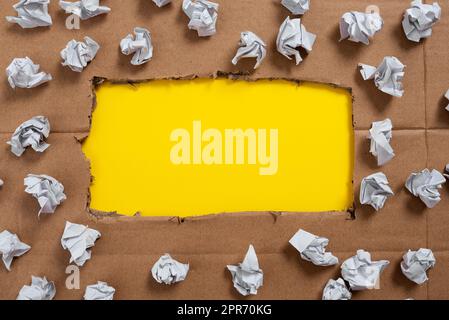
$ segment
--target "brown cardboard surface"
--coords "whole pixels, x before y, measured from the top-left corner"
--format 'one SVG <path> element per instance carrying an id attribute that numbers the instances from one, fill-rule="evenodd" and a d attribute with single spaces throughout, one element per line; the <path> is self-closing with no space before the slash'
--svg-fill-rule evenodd
<path id="1" fill-rule="evenodd" d="M 449 89 L 449 65 L 441 62 L 447 61 L 447 53 L 449 49 L 448 35 L 449 23 L 449 19 L 442 19 L 439 24 L 435 25 L 432 40 L 425 43 L 426 91 L 427 119 L 428 128 L 449 128 L 449 117 L 448 112 L 442 112 L 447 105 L 447 101 L 444 97 L 444 93 Z M 442 15 L 449 16 L 449 7 L 446 2 L 446 6 L 442 5 Z"/>
<path id="2" fill-rule="evenodd" d="M 374 1 L 363 0 L 313 1 L 303 20 L 308 30 L 319 35 L 313 51 L 298 67 L 275 51 L 275 40 L 279 26 L 289 13 L 275 0 L 215 1 L 221 4 L 216 36 L 202 40 L 187 28 L 187 19 L 181 11 L 180 0 L 174 0 L 170 6 L 158 9 L 150 0 L 130 1 L 102 0 L 113 9 L 110 14 L 82 22 L 81 30 L 68 30 L 63 26 L 66 16 L 58 7 L 57 0 L 50 3 L 53 27 L 25 30 L 0 18 L 1 42 L 0 69 L 5 69 L 14 57 L 29 56 L 55 79 L 49 83 L 31 90 L 11 90 L 5 78 L 0 83 L 0 175 L 6 184 L 0 192 L 0 228 L 18 233 L 21 239 L 32 246 L 31 252 L 14 261 L 11 273 L 0 267 L 0 299 L 14 299 L 22 286 L 29 283 L 31 275 L 45 276 L 56 282 L 58 299 L 81 299 L 85 286 L 98 280 L 107 281 L 117 289 L 116 299 L 238 298 L 224 266 L 241 261 L 250 242 L 255 245 L 265 277 L 264 285 L 253 299 L 318 299 L 328 278 L 338 276 L 340 267 L 318 268 L 303 260 L 288 244 L 289 238 L 300 228 L 330 239 L 329 249 L 343 261 L 360 248 L 369 250 L 375 259 L 389 259 L 391 264 L 381 277 L 381 289 L 353 294 L 355 299 L 449 298 L 447 268 L 449 261 L 448 230 L 449 193 L 446 186 L 442 192 L 443 201 L 430 211 L 402 187 L 409 173 L 428 167 L 442 170 L 449 157 L 449 118 L 443 110 L 442 96 L 449 85 L 447 58 L 449 51 L 449 4 L 442 1 L 443 17 L 431 38 L 419 44 L 410 43 L 401 32 L 401 19 L 409 0 L 376 0 L 386 25 L 369 46 L 338 41 L 338 20 L 348 10 L 363 10 Z M 268 46 L 268 55 L 259 70 L 249 73 L 249 78 L 287 78 L 336 84 L 351 89 L 354 96 L 355 153 L 354 186 L 357 199 L 361 178 L 378 170 L 385 172 L 396 194 L 379 213 L 355 202 L 355 219 L 348 213 L 239 213 L 181 219 L 173 218 L 111 217 L 97 219 L 87 212 L 90 177 L 89 166 L 75 137 L 87 135 L 93 97 L 91 82 L 94 76 L 117 80 L 138 80 L 173 77 L 210 76 L 219 73 L 247 73 L 249 64 L 231 65 L 230 61 L 236 50 L 239 33 L 249 29 L 263 38 Z M 90 225 L 103 233 L 93 249 L 93 257 L 81 270 L 81 290 L 67 290 L 64 286 L 69 254 L 61 248 L 60 239 L 66 220 Z M 356 63 L 379 64 L 385 55 L 396 55 L 407 67 L 404 81 L 405 93 L 403 98 L 392 98 L 378 91 L 371 82 L 361 80 Z M 5 142 L 20 122 L 39 114 L 47 116 L 53 128 L 48 142 L 53 146 L 41 155 L 28 150 L 20 159 L 11 154 Z M 44 173 L 54 176 L 64 184 L 68 198 L 54 214 L 37 219 L 36 201 L 24 192 L 23 179 L 27 173 Z M 436 268 L 430 271 L 430 282 L 418 287 L 400 275 L 399 263 L 405 250 L 427 246 L 434 250 L 437 260 Z M 368 150 L 367 130 L 372 122 L 390 117 L 395 128 L 392 144 L 397 156 L 381 169 L 377 168 Z M 120 40 L 136 26 L 148 27 L 153 35 L 154 59 L 143 67 L 133 67 L 117 48 Z M 95 60 L 79 75 L 60 65 L 59 52 L 72 37 L 80 41 L 86 34 L 99 42 L 101 48 Z M 182 262 L 190 262 L 191 270 L 186 281 L 175 286 L 166 287 L 155 284 L 150 278 L 149 270 L 157 258 L 166 251 Z M 14 0 L 0 2 L 2 16 L 13 15 Z"/>

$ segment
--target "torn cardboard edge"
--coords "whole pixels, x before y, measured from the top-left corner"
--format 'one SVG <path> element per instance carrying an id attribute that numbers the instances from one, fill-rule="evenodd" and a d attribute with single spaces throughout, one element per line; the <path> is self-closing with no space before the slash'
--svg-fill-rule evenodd
<path id="1" fill-rule="evenodd" d="M 86 211 L 90 219 L 97 223 L 103 223 L 107 224 L 133 222 L 140 221 L 145 221 L 165 223 L 173 223 L 181 226 L 182 225 L 204 221 L 213 220 L 229 217 L 237 218 L 258 217 L 262 218 L 271 217 L 274 225 L 279 219 L 286 217 L 292 217 L 300 215 L 302 217 L 315 217 L 320 216 L 321 219 L 332 216 L 333 217 L 339 217 L 345 220 L 354 220 L 349 211 L 310 212 L 273 212 L 269 211 L 243 212 L 231 212 L 208 214 L 188 217 L 170 216 L 142 216 L 138 214 L 132 216 L 122 215 L 115 212 L 104 212 L 89 208 L 87 208 Z"/>
<path id="2" fill-rule="evenodd" d="M 299 86 L 304 83 L 309 83 L 329 86 L 334 89 L 342 89 L 347 91 L 351 96 L 351 124 L 353 132 L 355 132 L 353 106 L 354 98 L 352 88 L 338 85 L 334 83 L 321 82 L 316 80 L 302 80 L 295 78 L 279 77 L 267 78 L 250 78 L 252 73 L 248 72 L 239 72 L 237 73 L 218 71 L 212 74 L 200 75 L 193 74 L 180 76 L 145 79 L 109 79 L 99 76 L 95 76 L 91 79 L 92 103 L 89 118 L 89 132 L 75 134 L 74 137 L 79 144 L 80 150 L 86 160 L 89 164 L 90 184 L 92 184 L 94 177 L 91 173 L 90 159 L 86 156 L 82 150 L 82 144 L 89 136 L 92 125 L 93 112 L 97 106 L 96 90 L 102 85 L 106 83 L 115 84 L 128 84 L 132 86 L 143 83 L 149 83 L 154 81 L 171 80 L 225 79 L 238 81 L 238 80 L 250 82 L 264 81 L 283 81 L 292 82 Z M 86 198 L 86 211 L 89 217 L 96 221 L 109 222 L 136 220 L 167 221 L 182 224 L 186 222 L 215 218 L 222 215 L 239 217 L 248 215 L 255 216 L 262 216 L 271 215 L 275 223 L 279 217 L 287 215 L 309 214 L 326 216 L 330 214 L 343 216 L 350 220 L 354 220 L 356 216 L 355 191 L 354 184 L 354 168 L 351 182 L 353 186 L 353 202 L 352 206 L 344 211 L 335 210 L 331 211 L 305 212 L 275 211 L 250 211 L 228 212 L 220 212 L 189 216 L 190 217 L 168 216 L 142 216 L 138 211 L 132 216 L 121 214 L 116 211 L 112 211 L 108 212 L 95 209 L 90 207 L 91 200 L 90 185 L 87 191 Z M 355 163 L 353 158 L 353 164 Z"/>

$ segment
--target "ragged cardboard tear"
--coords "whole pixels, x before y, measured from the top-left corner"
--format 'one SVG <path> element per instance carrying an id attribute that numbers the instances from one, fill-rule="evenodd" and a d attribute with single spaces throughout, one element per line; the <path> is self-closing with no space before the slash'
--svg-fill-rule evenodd
<path id="1" fill-rule="evenodd" d="M 137 212 L 143 215 L 177 215 L 184 216 L 228 212 L 255 211 L 311 211 L 346 210 L 352 206 L 352 139 L 353 134 L 350 97 L 346 90 L 311 84 L 299 85 L 281 80 L 252 82 L 219 79 L 193 81 L 167 80 L 137 84 L 133 86 L 108 84 L 97 89 L 97 107 L 93 114 L 92 131 L 82 148 L 91 162 L 92 174 L 95 178 L 91 187 L 91 208 L 102 211 L 112 211 L 132 215 Z M 330 162 L 337 169 L 330 172 L 321 171 Z M 303 101 L 297 108 L 294 101 Z"/>

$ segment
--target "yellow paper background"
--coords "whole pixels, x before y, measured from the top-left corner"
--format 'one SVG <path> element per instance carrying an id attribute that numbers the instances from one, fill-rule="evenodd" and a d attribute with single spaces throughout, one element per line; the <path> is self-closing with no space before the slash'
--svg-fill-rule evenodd
<path id="1" fill-rule="evenodd" d="M 186 216 L 213 213 L 245 211 L 327 211 L 344 210 L 352 206 L 353 139 L 351 96 L 348 91 L 325 85 L 308 83 L 299 84 L 281 80 L 248 82 L 244 81 L 202 79 L 198 80 L 159 80 L 135 85 L 106 83 L 97 90 L 97 107 L 93 114 L 91 134 L 82 147 L 91 162 L 91 170 L 94 180 L 91 189 L 91 208 L 104 211 L 116 211 L 122 214 L 132 215 L 137 212 L 149 216 L 172 215 Z M 212 128 L 223 130 L 227 128 L 276 128 L 279 132 L 279 172 L 271 177 L 258 175 L 258 165 L 173 165 L 170 161 L 170 150 L 174 143 L 169 140 L 171 130 L 178 128 L 185 128 L 191 131 L 193 120 L 201 120 L 203 129 Z"/>

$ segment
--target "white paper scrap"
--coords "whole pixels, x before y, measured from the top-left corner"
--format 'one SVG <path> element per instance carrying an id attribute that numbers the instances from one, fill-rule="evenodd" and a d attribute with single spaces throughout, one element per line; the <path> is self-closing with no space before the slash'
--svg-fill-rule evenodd
<path id="1" fill-rule="evenodd" d="M 17 235 L 12 233 L 7 230 L 5 230 L 0 233 L 0 253 L 2 257 L 3 262 L 7 270 L 10 271 L 12 262 L 14 257 L 18 257 L 24 254 L 32 248 L 25 243 L 21 242 Z"/>
<path id="2" fill-rule="evenodd" d="M 407 250 L 409 251 L 403 256 L 403 260 L 401 263 L 401 269 L 403 274 L 410 280 L 418 284 L 421 284 L 427 281 L 428 279 L 426 272 L 429 268 L 433 268 L 435 266 L 436 260 L 431 249 L 421 248 L 416 251 Z"/>
<path id="3" fill-rule="evenodd" d="M 73 71 L 78 72 L 82 72 L 89 62 L 93 60 L 97 53 L 100 48 L 99 44 L 89 37 L 84 37 L 84 42 L 80 41 L 73 40 L 69 41 L 64 49 L 60 53 L 61 57 L 63 60 L 62 65 L 67 66 Z"/>
<path id="4" fill-rule="evenodd" d="M 289 242 L 300 254 L 301 258 L 314 264 L 318 266 L 329 266 L 334 265 L 338 263 L 338 258 L 333 255 L 329 252 L 325 251 L 329 241 L 327 238 L 317 236 L 301 229 L 293 235 Z"/>
<path id="5" fill-rule="evenodd" d="M 185 280 L 189 270 L 189 264 L 184 264 L 179 262 L 175 260 L 168 254 L 163 254 L 153 266 L 151 270 L 152 275 L 155 280 L 159 283 L 163 283 L 169 285 Z"/>
<path id="6" fill-rule="evenodd" d="M 340 34 L 341 36 L 340 41 L 347 39 L 354 42 L 359 42 L 363 43 L 368 46 L 369 40 L 373 38 L 375 34 L 380 31 L 383 25 L 383 20 L 377 12 L 369 13 L 360 12 L 354 11 L 344 13 L 340 20 Z"/>
<path id="7" fill-rule="evenodd" d="M 250 245 L 243 262 L 238 265 L 228 265 L 227 268 L 231 273 L 233 283 L 235 288 L 241 295 L 245 296 L 252 295 L 256 295 L 258 290 L 263 284 L 263 271 L 259 268 L 259 264 L 257 256 L 254 247 Z"/>
<path id="8" fill-rule="evenodd" d="M 351 292 L 348 290 L 344 281 L 341 277 L 336 280 L 330 279 L 327 283 L 323 291 L 322 298 L 322 300 L 350 300 L 352 296 Z"/>
<path id="9" fill-rule="evenodd" d="M 153 0 L 153 1 L 158 7 L 162 7 L 170 3 L 172 1 L 170 0 Z"/>
<path id="10" fill-rule="evenodd" d="M 236 54 L 232 60 L 232 64 L 236 65 L 241 58 L 256 58 L 256 63 L 254 69 L 258 68 L 264 59 L 266 55 L 266 45 L 254 32 L 246 31 L 241 33 L 239 44 L 239 47 Z"/>
<path id="11" fill-rule="evenodd" d="M 218 13 L 219 5 L 216 3 L 204 0 L 183 0 L 182 8 L 184 12 L 190 19 L 188 26 L 189 29 L 198 31 L 198 36 L 202 37 L 214 35 L 216 32 L 216 24 L 218 17 Z"/>
<path id="12" fill-rule="evenodd" d="M 302 15 L 307 11 L 309 10 L 310 6 L 310 0 L 281 0 L 281 4 L 289 10 L 292 14 L 297 15 Z"/>
<path id="13" fill-rule="evenodd" d="M 59 3 L 60 7 L 68 14 L 74 14 L 79 17 L 82 21 L 99 15 L 108 13 L 112 10 L 109 7 L 100 5 L 100 0 L 82 0 L 73 2 L 65 1 L 60 0 Z"/>
<path id="14" fill-rule="evenodd" d="M 153 49 L 151 36 L 150 31 L 144 28 L 136 27 L 134 31 L 135 36 L 128 34 L 125 38 L 121 40 L 120 44 L 121 52 L 126 55 L 134 54 L 134 55 L 131 61 L 131 65 L 141 65 L 151 60 L 153 53 Z"/>
<path id="15" fill-rule="evenodd" d="M 302 60 L 300 53 L 298 49 L 300 47 L 304 48 L 308 53 L 312 51 L 313 45 L 316 39 L 316 35 L 307 31 L 299 18 L 290 20 L 288 16 L 280 27 L 276 42 L 278 52 L 286 57 L 291 60 L 291 56 L 295 55 L 296 65 L 298 65 Z"/>
<path id="16" fill-rule="evenodd" d="M 375 84 L 377 88 L 383 92 L 396 97 L 402 97 L 404 92 L 402 82 L 405 72 L 404 73 L 405 66 L 399 60 L 399 59 L 393 56 L 385 56 L 381 64 L 377 68 L 366 64 L 359 63 L 360 72 L 364 80 L 373 79 Z"/>
<path id="17" fill-rule="evenodd" d="M 4 183 L 4 182 L 1 178 L 0 180 L 0 188 L 3 187 Z"/>
<path id="18" fill-rule="evenodd" d="M 15 58 L 7 68 L 6 71 L 7 78 L 10 85 L 13 89 L 17 87 L 20 88 L 33 88 L 51 80 L 52 80 L 52 76 L 44 72 L 39 72 L 40 67 L 38 64 L 34 64 L 32 60 L 28 57 L 23 58 Z"/>
<path id="19" fill-rule="evenodd" d="M 18 157 L 22 155 L 27 147 L 30 147 L 37 152 L 44 152 L 50 145 L 44 141 L 48 138 L 50 131 L 50 124 L 47 118 L 43 116 L 35 116 L 29 120 L 25 121 L 15 130 L 10 139 L 7 143 L 11 146 L 11 152 Z"/>
<path id="20" fill-rule="evenodd" d="M 371 140 L 370 147 L 370 153 L 377 158 L 377 165 L 381 166 L 385 164 L 391 160 L 395 155 L 390 143 L 392 136 L 392 128 L 393 128 L 391 120 L 387 118 L 386 120 L 373 122 L 367 138 Z"/>
<path id="21" fill-rule="evenodd" d="M 449 89 L 448 89 L 444 96 L 448 101 L 449 99 Z M 449 104 L 448 104 L 445 109 L 448 111 L 449 111 Z"/>
<path id="22" fill-rule="evenodd" d="M 75 262 L 76 265 L 80 267 L 84 265 L 87 260 L 91 259 L 91 250 L 87 250 L 94 246 L 96 240 L 102 235 L 97 230 L 89 228 L 84 225 L 72 223 L 67 220 L 63 234 L 61 238 L 61 244 L 64 249 L 70 251 L 71 257 L 69 263 Z"/>
<path id="23" fill-rule="evenodd" d="M 52 25 L 52 19 L 48 12 L 49 0 L 21 0 L 13 6 L 17 13 L 18 17 L 11 16 L 7 16 L 6 18 L 7 22 L 16 23 L 23 28 L 30 28 L 50 26 Z"/>
<path id="24" fill-rule="evenodd" d="M 356 255 L 344 261 L 341 266 L 341 272 L 343 279 L 349 283 L 351 290 L 380 289 L 380 276 L 382 272 L 389 264 L 389 260 L 372 261 L 370 253 L 363 250 L 357 250 Z"/>
<path id="25" fill-rule="evenodd" d="M 360 204 L 366 204 L 370 205 L 377 211 L 382 209 L 388 197 L 394 196 L 394 194 L 384 173 L 379 172 L 370 175 L 362 179 L 361 183 L 360 194 Z"/>
<path id="26" fill-rule="evenodd" d="M 97 284 L 89 285 L 86 288 L 84 296 L 84 300 L 113 300 L 113 297 L 115 293 L 115 288 L 109 286 L 106 282 L 98 281 Z"/>
<path id="27" fill-rule="evenodd" d="M 16 300 L 52 300 L 56 293 L 56 289 L 54 283 L 51 281 L 47 281 L 46 277 L 40 278 L 41 277 L 32 276 L 32 280 L 31 285 L 27 285 L 23 286 L 18 295 Z"/>
<path id="28" fill-rule="evenodd" d="M 421 0 L 415 0 L 411 2 L 411 7 L 406 10 L 404 16 L 402 23 L 403 29 L 406 36 L 410 41 L 419 42 L 421 39 L 430 37 L 432 34 L 432 28 L 434 24 L 438 22 L 441 17 L 441 9 L 439 5 L 435 2 L 432 4 L 423 4 Z"/>
<path id="29" fill-rule="evenodd" d="M 416 197 L 419 197 L 428 208 L 432 208 L 441 200 L 439 190 L 446 181 L 443 175 L 438 171 L 434 169 L 431 171 L 427 168 L 417 173 L 412 173 L 408 178 L 405 185 L 408 190 Z"/>
<path id="30" fill-rule="evenodd" d="M 47 175 L 42 175 L 28 174 L 24 181 L 25 188 L 25 192 L 32 195 L 33 197 L 37 199 L 40 207 L 41 208 L 38 213 L 38 216 L 43 213 L 54 213 L 58 205 L 59 205 L 66 199 L 66 195 L 64 193 L 64 187 L 59 181 L 52 177 Z"/>

